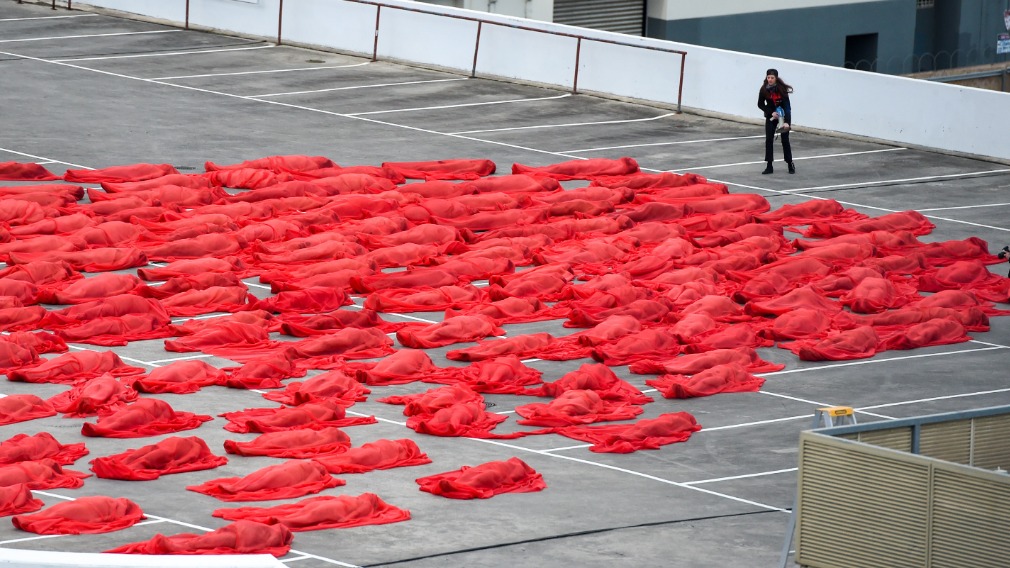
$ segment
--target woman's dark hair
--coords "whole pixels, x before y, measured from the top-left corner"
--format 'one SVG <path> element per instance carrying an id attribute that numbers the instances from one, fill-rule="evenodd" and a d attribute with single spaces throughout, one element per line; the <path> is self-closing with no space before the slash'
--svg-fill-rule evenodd
<path id="1" fill-rule="evenodd" d="M 787 93 L 793 93 L 793 88 L 776 75 L 777 78 L 776 87 L 780 92 Z M 761 91 L 763 92 L 764 89 L 768 88 L 767 78 L 766 77 L 762 84 Z"/>

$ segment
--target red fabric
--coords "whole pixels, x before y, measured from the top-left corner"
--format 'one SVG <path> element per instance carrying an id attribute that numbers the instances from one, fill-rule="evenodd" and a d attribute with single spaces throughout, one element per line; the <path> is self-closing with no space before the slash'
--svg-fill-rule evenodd
<path id="1" fill-rule="evenodd" d="M 138 249 L 128 248 L 105 247 L 84 250 L 60 252 L 61 251 L 30 253 L 10 253 L 8 264 L 24 264 L 42 261 L 48 261 L 65 262 L 76 270 L 84 272 L 102 272 L 132 268 L 147 265 L 148 257 Z"/>
<path id="2" fill-rule="evenodd" d="M 303 316 L 296 314 L 283 314 L 278 318 L 281 322 L 280 331 L 287 335 L 298 337 L 306 337 L 325 334 L 338 329 L 347 327 L 362 328 L 374 327 L 384 332 L 391 332 L 401 328 L 402 324 L 392 323 L 380 318 L 377 312 L 372 309 L 363 308 L 359 309 L 336 310 L 325 313 L 308 316 Z"/>
<path id="3" fill-rule="evenodd" d="M 84 443 L 61 444 L 50 434 L 46 432 L 41 432 L 30 436 L 20 432 L 7 440 L 0 443 L 0 465 L 6 465 L 26 461 L 38 461 L 49 458 L 61 465 L 70 465 L 83 456 L 89 453 Z"/>
<path id="4" fill-rule="evenodd" d="M 26 484 L 22 483 L 8 486 L 0 486 L 0 516 L 7 516 L 33 512 L 42 508 L 44 504 L 41 500 L 35 498 Z"/>
<path id="5" fill-rule="evenodd" d="M 434 324 L 420 324 L 403 328 L 396 333 L 397 340 L 404 346 L 419 349 L 445 346 L 450 344 L 470 342 L 490 336 L 500 336 L 505 334 L 505 330 L 496 325 L 493 320 L 482 316 L 460 316 Z"/>
<path id="6" fill-rule="evenodd" d="M 15 394 L 0 397 L 0 425 L 6 425 L 55 415 L 57 412 L 50 403 L 32 394 Z"/>
<path id="7" fill-rule="evenodd" d="M 365 493 L 358 496 L 322 496 L 310 498 L 294 503 L 262 508 L 258 507 L 247 507 L 214 510 L 213 516 L 231 520 L 247 520 L 270 524 L 281 524 L 296 532 L 304 531 L 386 524 L 408 520 L 412 517 L 409 511 L 390 505 L 373 493 Z"/>
<path id="8" fill-rule="evenodd" d="M 62 468 L 60 464 L 48 457 L 37 461 L 26 461 L 0 466 L 0 486 L 8 486 L 20 484 L 26 484 L 31 490 L 42 490 L 60 488 L 67 488 L 74 489 L 82 486 L 85 478 L 90 477 L 90 474 Z"/>
<path id="9" fill-rule="evenodd" d="M 538 389 L 531 389 L 525 393 L 540 396 L 557 397 L 565 392 L 573 390 L 593 390 L 605 400 L 615 402 L 633 404 L 646 404 L 654 400 L 650 397 L 645 395 L 635 386 L 621 379 L 607 366 L 600 364 L 584 364 L 578 369 L 566 374 L 554 382 L 546 383 Z"/>
<path id="10" fill-rule="evenodd" d="M 912 325 L 906 329 L 894 333 L 884 338 L 881 343 L 881 349 L 911 349 L 928 346 L 954 344 L 971 340 L 962 324 L 954 319 L 944 318 L 937 318 Z"/>
<path id="11" fill-rule="evenodd" d="M 871 357 L 877 353 L 880 340 L 878 335 L 874 329 L 868 326 L 864 326 L 853 329 L 830 333 L 824 339 L 817 339 L 799 340 L 783 346 L 788 349 L 806 361 L 837 360 L 851 360 Z"/>
<path id="12" fill-rule="evenodd" d="M 713 366 L 690 377 L 683 375 L 664 375 L 655 379 L 647 380 L 646 384 L 657 388 L 665 398 L 688 398 L 708 396 L 720 393 L 731 392 L 757 392 L 766 380 L 756 377 L 748 372 L 739 362 Z"/>
<path id="13" fill-rule="evenodd" d="M 326 400 L 332 401 L 346 407 L 367 400 L 367 396 L 371 391 L 341 370 L 333 370 L 310 378 L 303 382 L 288 383 L 282 391 L 264 393 L 263 397 L 274 402 L 293 406 Z"/>
<path id="14" fill-rule="evenodd" d="M 20 530 L 45 535 L 62 535 L 101 534 L 125 529 L 147 518 L 143 513 L 139 505 L 128 499 L 103 496 L 84 496 L 68 502 L 58 503 L 39 513 L 27 515 L 19 515 L 12 518 L 13 525 Z"/>
<path id="15" fill-rule="evenodd" d="M 522 174 L 548 177 L 559 180 L 592 179 L 603 176 L 623 176 L 639 172 L 639 167 L 636 161 L 628 156 L 617 159 L 597 158 L 582 160 L 575 160 L 539 167 L 528 166 L 516 163 L 512 167 L 512 174 Z"/>
<path id="16" fill-rule="evenodd" d="M 46 303 L 63 304 L 78 304 L 121 294 L 137 293 L 142 289 L 143 283 L 135 276 L 127 274 L 113 274 L 102 274 L 72 282 L 55 290 L 44 290 L 43 297 Z"/>
<path id="17" fill-rule="evenodd" d="M 395 440 L 381 439 L 374 442 L 367 443 L 338 454 L 316 456 L 315 461 L 324 466 L 331 474 L 363 473 L 371 471 L 427 464 L 431 462 L 430 458 L 420 450 L 416 443 L 409 439 L 401 439 Z"/>
<path id="18" fill-rule="evenodd" d="M 348 365 L 348 369 L 353 369 L 356 380 L 371 385 L 388 385 L 405 384 L 424 379 L 437 379 L 443 377 L 455 375 L 456 370 L 437 367 L 426 352 L 413 349 L 400 349 L 389 356 L 373 364 L 369 363 L 359 363 Z"/>
<path id="19" fill-rule="evenodd" d="M 654 419 L 644 419 L 632 424 L 597 426 L 574 426 L 556 429 L 556 432 L 567 437 L 592 443 L 590 451 L 601 453 L 629 453 L 642 449 L 657 449 L 663 445 L 685 441 L 690 438 L 691 434 L 701 429 L 692 415 L 685 412 L 663 414 Z"/>
<path id="20" fill-rule="evenodd" d="M 139 163 L 130 165 L 115 166 L 99 169 L 86 170 L 82 169 L 68 169 L 62 178 L 66 181 L 80 183 L 125 182 L 141 181 L 179 173 L 174 167 L 168 164 L 155 164 Z"/>
<path id="21" fill-rule="evenodd" d="M 112 455 L 100 457 L 90 461 L 92 470 L 100 478 L 124 480 L 153 480 L 163 475 L 216 468 L 227 463 L 227 458 L 213 455 L 206 443 L 199 437 L 176 437 L 172 436 L 154 444 Z"/>
<path id="22" fill-rule="evenodd" d="M 418 311 L 432 311 L 447 310 L 453 308 L 467 308 L 478 305 L 487 299 L 484 291 L 469 284 L 443 286 L 436 288 L 400 288 L 386 289 L 370 293 L 363 306 L 367 309 L 388 313 L 406 313 Z M 401 329 L 408 326 L 402 324 Z"/>
<path id="23" fill-rule="evenodd" d="M 629 403 L 606 401 L 595 391 L 591 390 L 574 389 L 563 392 L 549 403 L 537 403 L 518 406 L 514 411 L 525 419 L 517 421 L 522 425 L 556 427 L 605 421 L 630 419 L 642 413 L 642 409 Z"/>
<path id="24" fill-rule="evenodd" d="M 34 163 L 21 163 L 13 162 L 0 162 L 0 180 L 29 181 L 52 181 L 62 179 L 38 164 Z"/>
<path id="25" fill-rule="evenodd" d="M 389 396 L 378 400 L 383 403 L 404 405 L 403 415 L 407 416 L 435 414 L 438 410 L 462 403 L 484 403 L 484 398 L 465 384 L 454 384 L 448 386 L 431 389 L 419 394 Z"/>
<path id="26" fill-rule="evenodd" d="M 498 414 L 492 414 L 485 411 L 483 402 L 468 402 L 455 404 L 438 410 L 432 414 L 410 416 L 407 421 L 407 427 L 420 433 L 444 437 L 468 437 L 488 439 L 516 439 L 530 434 L 543 432 L 516 432 L 509 434 L 496 434 L 491 432 L 497 425 L 507 420 L 506 416 Z"/>
<path id="27" fill-rule="evenodd" d="M 233 312 L 255 308 L 256 298 L 243 286 L 216 286 L 201 290 L 189 290 L 161 300 L 162 305 L 171 316 L 190 316 L 201 315 L 216 312 Z"/>
<path id="28" fill-rule="evenodd" d="M 248 433 L 252 432 L 265 433 L 306 428 L 318 430 L 329 427 L 340 427 L 376 423 L 375 417 L 361 417 L 347 418 L 344 407 L 332 400 L 325 399 L 317 403 L 306 403 L 293 408 L 284 407 L 276 408 L 260 408 L 224 413 L 220 415 L 228 420 L 225 430 L 238 433 Z"/>
<path id="29" fill-rule="evenodd" d="M 134 379 L 133 388 L 140 392 L 151 393 L 169 393 L 182 394 L 196 392 L 203 387 L 216 384 L 223 380 L 225 376 L 224 372 L 200 360 L 185 360 L 173 362 L 163 367 L 156 368 L 147 375 Z"/>
<path id="30" fill-rule="evenodd" d="M 344 481 L 332 477 L 322 465 L 312 460 L 290 460 L 280 464 L 265 467 L 243 477 L 220 478 L 197 485 L 187 486 L 186 489 L 213 497 L 223 501 L 251 501 L 283 499 L 297 497 L 320 492 L 325 489 L 345 485 Z"/>
<path id="31" fill-rule="evenodd" d="M 36 350 L 5 339 L 0 339 L 0 370 L 6 371 L 12 369 L 38 364 L 41 360 Z"/>
<path id="32" fill-rule="evenodd" d="M 342 306 L 353 304 L 351 300 L 345 291 L 332 288 L 318 287 L 312 287 L 300 290 L 281 292 L 270 298 L 256 302 L 255 307 L 269 312 L 282 313 L 314 314 L 336 310 Z"/>
<path id="33" fill-rule="evenodd" d="M 268 358 L 248 361 L 239 367 L 231 367 L 224 369 L 228 374 L 217 384 L 231 388 L 249 389 L 266 388 L 279 388 L 284 385 L 280 381 L 288 378 L 305 376 L 306 371 L 287 358 L 281 357 L 279 358 Z"/>
<path id="34" fill-rule="evenodd" d="M 167 351 L 176 352 L 186 352 L 201 351 L 212 352 L 234 347 L 257 347 L 270 341 L 268 330 L 263 325 L 243 323 L 232 321 L 212 321 L 210 325 L 178 339 L 166 340 L 164 344 Z"/>
<path id="35" fill-rule="evenodd" d="M 491 175 L 496 171 L 496 165 L 492 161 L 485 159 L 449 159 L 417 162 L 385 162 L 380 165 L 384 168 L 389 168 L 409 179 L 418 179 L 469 180 Z"/>
<path id="36" fill-rule="evenodd" d="M 737 362 L 745 366 L 748 371 L 754 373 L 772 372 L 784 369 L 785 365 L 772 363 L 762 360 L 752 348 L 739 348 L 737 349 L 720 349 L 662 360 L 649 360 L 632 363 L 629 367 L 631 372 L 639 374 L 658 373 L 694 375 L 716 365 Z"/>
<path id="37" fill-rule="evenodd" d="M 237 164 L 225 165 L 216 164 L 210 161 L 205 162 L 205 171 L 211 171 L 249 168 L 270 170 L 276 172 L 300 172 L 332 167 L 337 165 L 328 158 L 321 156 L 293 155 L 277 155 L 251 160 L 247 160 Z"/>
<path id="38" fill-rule="evenodd" d="M 475 346 L 462 349 L 447 351 L 446 356 L 449 360 L 464 361 L 477 361 L 494 358 L 506 355 L 527 356 L 534 353 L 549 344 L 554 339 L 549 333 L 535 333 L 521 336 L 482 341 Z"/>
<path id="39" fill-rule="evenodd" d="M 105 552 L 109 553 L 132 554 L 214 555 L 221 554 L 270 554 L 276 557 L 282 557 L 288 553 L 294 536 L 288 528 L 281 524 L 270 525 L 249 521 L 239 521 L 202 535 L 183 533 L 167 537 L 159 534 L 147 541 L 137 542 L 120 546 Z"/>
<path id="40" fill-rule="evenodd" d="M 464 466 L 457 470 L 438 474 L 417 479 L 420 490 L 448 498 L 459 499 L 489 498 L 504 493 L 525 493 L 542 491 L 547 487 L 541 475 L 520 459 L 513 457 L 503 461 L 492 461 L 472 467 Z"/>
<path id="41" fill-rule="evenodd" d="M 115 193 L 146 190 L 168 185 L 178 186 L 196 189 L 211 187 L 211 182 L 204 176 L 200 174 L 169 174 L 164 176 L 151 178 L 145 180 L 124 182 L 106 181 L 100 182 L 103 189 L 109 193 Z"/>
<path id="42" fill-rule="evenodd" d="M 243 456 L 265 456 L 283 458 L 314 458 L 323 455 L 341 453 L 350 448 L 351 442 L 347 434 L 335 427 L 328 427 L 317 430 L 301 429 L 265 433 L 248 442 L 225 440 L 224 445 L 226 452 Z"/>
<path id="43" fill-rule="evenodd" d="M 137 273 L 140 278 L 146 281 L 164 281 L 176 276 L 202 274 L 208 272 L 237 272 L 242 273 L 245 269 L 244 263 L 234 256 L 224 258 L 205 258 L 177 260 L 163 267 L 150 268 L 146 267 L 138 269 Z"/>
<path id="44" fill-rule="evenodd" d="M 99 417 L 96 423 L 84 423 L 81 431 L 83 435 L 91 437 L 126 438 L 134 438 L 159 435 L 197 428 L 204 422 L 212 420 L 211 416 L 175 410 L 166 402 L 160 400 L 143 398 L 113 413 Z"/>
<path id="45" fill-rule="evenodd" d="M 64 417 L 71 418 L 77 418 L 114 412 L 122 408 L 128 403 L 136 400 L 139 396 L 138 392 L 109 374 L 101 376 L 73 386 L 71 389 L 48 399 L 57 412 L 64 413 Z"/>
<path id="46" fill-rule="evenodd" d="M 909 231 L 916 235 L 926 235 L 936 226 L 921 214 L 915 211 L 905 211 L 888 214 L 878 217 L 848 222 L 815 222 L 802 234 L 806 237 L 815 237 L 824 238 L 833 237 L 845 234 L 866 233 L 879 230 L 892 232 L 901 231 Z"/>
<path id="47" fill-rule="evenodd" d="M 143 373 L 144 369 L 127 365 L 113 352 L 82 351 L 63 355 L 45 361 L 34 367 L 19 369 L 8 373 L 8 379 L 14 381 L 40 383 L 72 384 L 80 380 L 88 380 L 108 373 L 118 377 L 134 375 Z"/>
<path id="48" fill-rule="evenodd" d="M 541 384 L 542 372 L 527 366 L 514 354 L 501 357 L 483 360 L 464 367 L 457 376 L 451 379 L 462 381 L 476 392 L 496 394 L 512 394 L 524 392 L 527 386 Z M 444 382 L 437 379 L 425 378 L 425 382 Z"/>

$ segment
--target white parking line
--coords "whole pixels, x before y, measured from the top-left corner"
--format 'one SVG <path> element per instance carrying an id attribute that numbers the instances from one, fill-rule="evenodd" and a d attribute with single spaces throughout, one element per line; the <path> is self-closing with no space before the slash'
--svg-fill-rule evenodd
<path id="1" fill-rule="evenodd" d="M 531 102 L 564 98 L 572 96 L 569 92 L 564 94 L 553 96 L 506 100 L 471 103 L 462 103 L 450 105 L 442 105 L 427 107 L 421 107 L 373 111 L 354 113 L 345 113 L 345 116 L 360 116 L 380 114 L 394 113 L 457 108 L 503 104 Z"/>
<path id="2" fill-rule="evenodd" d="M 39 160 L 45 160 L 49 163 L 56 163 L 70 166 L 81 169 L 94 169 L 88 167 L 75 164 L 42 157 L 40 156 L 12 150 L 5 148 L 0 148 L 0 151 L 6 152 Z"/>
<path id="3" fill-rule="evenodd" d="M 4 39 L 0 43 L 29 42 L 34 41 L 56 40 L 67 39 L 76 39 L 102 37 L 122 36 L 133 35 L 159 34 L 168 33 L 177 33 L 184 30 L 171 29 L 173 30 L 159 30 L 135 32 L 125 32 L 98 34 L 75 35 L 65 36 L 56 36 L 32 38 Z"/>
<path id="4" fill-rule="evenodd" d="M 153 80 L 167 80 L 214 77 L 225 76 L 234 76 L 258 74 L 268 74 L 289 72 L 347 68 L 367 65 L 372 63 L 370 60 L 365 62 L 352 64 L 332 66 L 322 66 L 302 68 L 278 69 L 239 72 L 217 73 L 150 78 Z M 242 49 L 254 49 L 252 48 L 241 48 L 233 50 L 214 50 L 217 51 L 236 51 Z M 202 51 L 201 53 L 215 52 L 213 51 Z M 275 47 L 273 45 L 265 47 Z M 60 60 L 64 62 L 70 60 Z"/>
<path id="5" fill-rule="evenodd" d="M 708 479 L 689 482 L 683 482 L 683 485 L 691 486 L 700 484 L 735 480 L 749 478 L 766 476 L 792 472 L 796 471 L 799 469 L 794 467 L 784 469 L 748 474 Z"/>
<path id="6" fill-rule="evenodd" d="M 961 398 L 1010 392 L 1010 388 L 997 389 L 941 396 L 919 399 L 862 407 L 862 409 L 874 409 L 915 404 L 926 402 L 931 402 Z"/>
<path id="7" fill-rule="evenodd" d="M 979 208 L 1000 207 L 1010 206 L 1010 203 L 994 203 L 992 204 L 970 205 L 932 208 L 916 209 L 919 213 L 933 211 L 956 210 Z"/>
<path id="8" fill-rule="evenodd" d="M 635 119 L 604 121 L 547 125 L 539 125 L 480 130 L 463 131 L 444 134 L 455 135 L 509 131 L 535 129 L 569 127 L 593 125 L 612 124 L 621 124 L 625 123 L 651 121 L 675 115 L 678 113 L 667 113 L 655 117 Z"/>
<path id="9" fill-rule="evenodd" d="M 833 404 L 824 403 L 801 398 L 788 395 L 762 390 L 758 393 L 766 395 L 804 403 L 807 404 L 812 404 L 819 407 L 836 406 Z M 889 416 L 868 412 L 860 409 L 853 409 L 857 412 L 860 412 L 867 415 L 888 420 L 894 420 L 894 418 Z"/>
<path id="10" fill-rule="evenodd" d="M 93 17 L 98 16 L 98 14 L 80 14 L 78 15 L 66 15 L 56 16 L 36 17 L 14 18 L 8 18 L 0 19 L 0 22 L 22 21 L 37 20 L 62 19 L 70 18 Z"/>
<path id="11" fill-rule="evenodd" d="M 856 365 L 867 365 L 893 362 L 913 359 L 982 352 L 997 349 L 1003 349 L 1008 347 L 1002 346 L 994 345 L 990 347 L 975 349 L 971 349 L 912 355 L 878 359 L 876 358 L 852 361 L 840 362 L 829 365 L 822 365 L 811 367 L 785 370 L 763 373 L 757 373 L 756 375 L 762 377 L 770 377 L 798 373 L 821 371 Z"/>
<path id="12" fill-rule="evenodd" d="M 795 158 L 795 161 L 831 158 L 844 157 L 886 152 L 907 150 L 907 148 L 897 147 L 899 148 L 889 148 L 873 150 L 810 156 L 799 158 Z M 685 168 L 671 169 L 666 171 L 673 172 L 692 172 L 697 170 L 712 169 L 746 165 L 765 164 L 764 160 L 753 161 L 702 166 L 696 166 Z M 796 190 L 786 190 L 790 192 Z"/>
<path id="13" fill-rule="evenodd" d="M 977 177 L 1010 172 L 1010 169 L 997 169 L 972 172 L 931 176 L 925 176 L 921 177 L 871 181 L 832 185 L 804 187 L 786 190 L 782 190 L 787 193 L 832 189 L 837 189 L 851 187 L 865 187 L 869 186 L 891 184 L 915 182 L 922 182 L 945 179 L 952 179 L 970 177 Z"/>
<path id="14" fill-rule="evenodd" d="M 430 83 L 461 81 L 470 79 L 462 76 L 462 78 L 437 79 L 429 80 L 408 81 L 404 82 L 379 84 L 361 85 L 302 91 L 274 93 L 258 95 L 248 95 L 252 98 L 260 98 L 317 93 L 336 91 L 351 90 L 382 87 Z"/>
<path id="15" fill-rule="evenodd" d="M 680 145 L 713 142 L 733 141 L 763 138 L 763 135 L 730 137 L 707 139 L 650 143 L 621 145 L 617 146 L 587 148 L 577 149 L 562 150 L 563 152 L 572 153 L 582 153 L 596 151 L 602 151 L 620 149 L 650 147 L 673 145 Z M 606 124 L 630 122 L 634 122 L 644 120 L 655 120 L 655 118 L 637 119 L 625 121 L 609 121 L 597 123 L 585 123 L 588 124 Z M 670 115 L 662 115 L 664 117 Z"/>
<path id="16" fill-rule="evenodd" d="M 185 51 L 176 52 L 151 53 L 122 55 L 75 58 L 46 60 L 41 60 L 55 63 L 59 63 L 102 60 L 135 58 L 148 57 L 157 57 L 200 54 L 263 49 L 277 47 L 273 44 L 268 44 L 248 47 Z M 98 70 L 77 66 L 79 69 L 86 69 L 94 71 Z"/>

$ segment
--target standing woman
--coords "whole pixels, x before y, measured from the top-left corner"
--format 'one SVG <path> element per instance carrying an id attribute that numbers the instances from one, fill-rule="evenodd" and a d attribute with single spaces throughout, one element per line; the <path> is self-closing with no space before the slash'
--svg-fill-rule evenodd
<path id="1" fill-rule="evenodd" d="M 791 109 L 789 93 L 793 92 L 793 88 L 779 78 L 777 69 L 767 69 L 766 77 L 759 92 L 758 106 L 764 113 L 766 119 L 765 124 L 765 160 L 768 164 L 762 174 L 773 174 L 773 146 L 776 129 L 781 121 L 781 126 L 780 130 L 784 156 L 790 175 L 795 173 L 789 136 L 791 120 Z"/>

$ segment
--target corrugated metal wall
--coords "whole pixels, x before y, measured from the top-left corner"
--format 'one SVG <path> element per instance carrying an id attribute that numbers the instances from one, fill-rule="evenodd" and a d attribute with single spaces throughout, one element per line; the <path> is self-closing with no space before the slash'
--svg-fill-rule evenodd
<path id="1" fill-rule="evenodd" d="M 556 23 L 639 36 L 643 35 L 646 2 L 642 0 L 554 0 L 553 22 Z"/>

